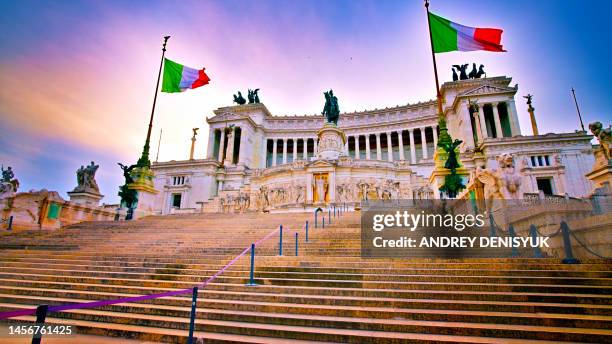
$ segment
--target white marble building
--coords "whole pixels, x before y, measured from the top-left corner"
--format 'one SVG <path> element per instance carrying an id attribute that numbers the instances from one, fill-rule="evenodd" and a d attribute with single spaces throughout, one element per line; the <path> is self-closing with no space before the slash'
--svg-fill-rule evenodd
<path id="1" fill-rule="evenodd" d="M 154 163 L 157 212 L 164 214 L 181 212 L 262 210 L 267 211 L 286 211 L 342 202 L 354 203 L 366 198 L 409 198 L 440 197 L 439 192 L 428 183 L 434 167 L 433 157 L 439 134 L 435 100 L 362 112 L 342 113 L 337 126 L 347 135 L 343 153 L 338 159 L 330 160 L 317 159 L 317 131 L 324 126 L 323 116 L 273 116 L 263 104 L 251 104 L 218 108 L 207 121 L 210 127 L 206 157 L 199 159 Z M 594 161 L 590 136 L 583 132 L 526 136 L 521 133 L 515 103 L 518 86 L 511 86 L 511 77 L 495 77 L 444 83 L 441 88 L 444 112 L 451 137 L 462 140 L 460 160 L 466 169 L 472 171 L 479 167 L 495 168 L 497 156 L 503 153 L 512 153 L 523 176 L 521 192 L 536 193 L 540 190 L 546 193 L 580 197 L 588 195 L 592 189 L 591 183 L 584 175 L 590 171 Z M 470 104 L 478 103 L 478 111 L 470 111 Z"/>

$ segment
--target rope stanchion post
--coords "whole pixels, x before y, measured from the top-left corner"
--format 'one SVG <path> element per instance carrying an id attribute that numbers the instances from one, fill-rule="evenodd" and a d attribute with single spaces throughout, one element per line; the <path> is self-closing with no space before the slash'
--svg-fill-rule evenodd
<path id="1" fill-rule="evenodd" d="M 48 311 L 49 306 L 47 305 L 39 305 L 36 310 L 36 324 L 39 326 L 43 326 L 45 322 Z M 33 335 L 31 343 L 34 344 L 40 344 L 41 342 L 42 336 L 42 332 L 41 334 L 40 332 Z"/>
<path id="2" fill-rule="evenodd" d="M 11 215 L 10 217 L 9 215 L 8 224 L 7 230 L 10 230 L 8 231 L 12 230 L 13 219 L 13 215 Z"/>
<path id="3" fill-rule="evenodd" d="M 331 214 L 331 209 L 328 209 L 328 223 L 330 226 L 332 222 L 331 217 L 332 219 Z"/>
<path id="4" fill-rule="evenodd" d="M 254 279 L 254 274 L 255 254 L 255 245 L 253 242 L 251 245 L 251 251 L 250 268 L 249 283 L 248 281 L 247 286 L 257 286 L 257 284 Z"/>
<path id="5" fill-rule="evenodd" d="M 322 227 L 324 230 L 325 226 L 325 216 L 323 216 L 322 219 Z"/>
<path id="6" fill-rule="evenodd" d="M 298 256 L 298 232 L 296 232 L 295 235 L 295 256 Z"/>
<path id="7" fill-rule="evenodd" d="M 563 238 L 565 257 L 562 261 L 563 264 L 577 264 L 580 262 L 573 255 L 571 243 L 570 233 L 570 229 L 568 225 L 565 221 L 561 221 L 561 229 Z"/>
<path id="8" fill-rule="evenodd" d="M 508 232 L 513 242 L 516 235 L 516 233 L 512 225 L 510 225 L 508 229 Z M 519 255 L 518 249 L 517 247 L 513 245 L 512 247 L 511 254 L 512 257 L 518 257 Z"/>
<path id="9" fill-rule="evenodd" d="M 533 242 L 537 242 L 537 236 L 538 238 L 537 230 L 536 226 L 532 224 L 529 228 L 529 232 L 532 240 Z M 534 248 L 533 246 L 534 252 L 534 257 L 537 258 L 543 258 L 542 253 L 539 247 L 540 246 L 535 246 Z"/>
<path id="10" fill-rule="evenodd" d="M 198 287 L 196 286 L 197 287 L 193 287 L 192 296 L 191 312 L 190 319 L 189 331 L 188 344 L 193 344 L 194 342 L 193 338 L 193 334 L 195 326 L 196 308 L 197 303 Z"/>
<path id="11" fill-rule="evenodd" d="M 284 226 L 280 225 L 279 246 L 279 256 L 282 256 L 283 244 L 283 227 Z"/>
<path id="12" fill-rule="evenodd" d="M 309 224 L 308 219 L 305 224 L 305 242 L 308 242 L 309 240 L 308 232 L 309 230 Z"/>

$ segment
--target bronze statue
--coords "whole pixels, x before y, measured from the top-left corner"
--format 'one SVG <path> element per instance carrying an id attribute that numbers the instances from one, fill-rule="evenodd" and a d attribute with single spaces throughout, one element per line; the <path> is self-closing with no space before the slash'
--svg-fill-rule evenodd
<path id="1" fill-rule="evenodd" d="M 450 68 L 452 69 L 452 77 L 453 81 L 457 81 L 459 80 L 457 72 L 456 72 L 454 67 Z"/>
<path id="2" fill-rule="evenodd" d="M 333 90 L 330 89 L 330 91 L 324 93 L 326 101 L 322 113 L 326 118 L 326 123 L 332 123 L 336 125 L 338 121 L 340 112 L 337 97 L 333 95 Z"/>
<path id="3" fill-rule="evenodd" d="M 452 172 L 445 176 L 445 180 L 444 184 L 438 189 L 442 192 L 446 192 L 450 198 L 455 198 L 459 191 L 465 188 L 461 176 L 458 175 L 456 171 L 460 166 L 455 149 L 463 142 L 459 139 L 455 139 L 454 142 L 438 142 L 438 146 L 447 152 L 448 156 L 444 167 Z"/>
<path id="4" fill-rule="evenodd" d="M 468 75 L 468 78 L 473 79 L 477 78 L 476 76 L 478 72 L 477 68 L 475 63 L 473 63 L 472 69 Z"/>
<path id="5" fill-rule="evenodd" d="M 484 75 L 486 78 L 486 74 L 484 70 L 484 66 L 485 65 L 481 64 L 476 74 L 475 73 L 475 78 L 480 78 Z"/>
<path id="6" fill-rule="evenodd" d="M 2 175 L 2 182 L 11 182 L 11 181 L 14 177 L 14 173 L 11 167 L 12 166 L 8 166 L 6 170 L 2 167 L 1 169 Z"/>
<path id="7" fill-rule="evenodd" d="M 532 104 L 532 101 L 533 95 L 529 94 L 525 95 L 527 96 L 523 96 L 526 100 L 527 98 L 527 104 L 530 108 Z"/>
<path id="8" fill-rule="evenodd" d="M 14 178 L 14 172 L 10 166 L 5 170 L 2 166 L 0 169 L 2 173 L 2 178 L 0 181 L 0 199 L 2 199 L 13 196 L 17 191 L 19 187 L 19 181 Z"/>
<path id="9" fill-rule="evenodd" d="M 248 100 L 249 104 L 260 103 L 258 95 L 259 88 L 254 90 L 248 89 Z"/>
<path id="10" fill-rule="evenodd" d="M 468 78 L 468 76 L 466 72 L 467 68 L 470 65 L 468 64 L 465 64 L 461 65 L 452 65 L 460 72 L 459 79 L 462 80 L 467 80 Z"/>
<path id="11" fill-rule="evenodd" d="M 454 142 L 446 143 L 438 142 L 438 146 L 444 149 L 448 153 L 448 157 L 444 167 L 452 171 L 457 169 L 460 165 L 458 161 L 455 149 L 464 141 L 455 138 Z"/>
<path id="12" fill-rule="evenodd" d="M 234 99 L 233 101 L 238 104 L 240 105 L 244 105 L 246 102 L 246 101 L 242 95 L 240 91 L 239 92 L 238 90 L 237 95 L 233 95 Z"/>
<path id="13" fill-rule="evenodd" d="M 134 180 L 131 175 L 132 170 L 138 165 L 128 166 L 118 163 L 123 172 L 124 179 L 125 181 L 124 185 L 120 186 L 120 190 L 118 194 L 121 199 L 121 206 L 129 209 L 133 209 L 136 204 L 137 200 L 137 194 L 136 190 L 131 189 L 127 186 L 135 181 Z M 127 219 L 131 219 L 131 214 L 129 214 Z"/>

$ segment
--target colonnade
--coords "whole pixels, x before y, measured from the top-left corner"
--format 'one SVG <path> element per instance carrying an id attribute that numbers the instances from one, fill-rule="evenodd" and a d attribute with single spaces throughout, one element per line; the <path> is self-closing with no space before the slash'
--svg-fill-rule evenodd
<path id="1" fill-rule="evenodd" d="M 421 157 L 425 159 L 429 158 L 428 147 L 436 147 L 438 138 L 437 126 L 431 126 L 405 129 L 387 132 L 352 134 L 347 135 L 347 139 L 344 148 L 345 154 L 350 155 L 349 148 L 353 148 L 353 152 L 352 156 L 356 159 L 361 159 L 361 150 L 365 149 L 365 160 L 381 160 L 392 161 L 396 160 L 393 155 L 393 148 L 398 146 L 399 152 L 399 160 L 406 160 L 405 145 L 403 138 L 404 131 L 408 131 L 409 138 L 409 142 L 405 142 L 410 146 L 410 161 L 413 165 L 417 163 L 417 150 L 414 132 L 419 129 L 421 149 L 422 151 Z M 289 156 L 294 161 L 302 159 L 307 160 L 310 153 L 315 154 L 317 150 L 317 139 L 313 137 L 308 138 L 267 138 L 263 146 L 263 155 L 268 158 L 269 148 L 268 150 L 269 141 L 272 141 L 272 149 L 270 161 L 265 163 L 266 167 L 276 166 L 278 164 L 285 164 L 289 162 Z M 430 127 L 433 134 L 433 142 L 427 140 L 426 129 Z M 383 146 L 381 143 L 381 136 L 386 136 L 386 147 L 383 153 Z M 398 141 L 398 145 L 394 146 L 392 140 L 392 135 L 397 135 Z M 375 145 L 372 149 L 370 138 L 375 135 Z M 360 142 L 362 137 L 365 137 L 365 147 Z M 298 143 L 301 143 L 301 151 L 298 151 Z M 292 152 L 289 151 L 289 142 L 292 147 Z M 352 140 L 352 147 L 348 146 Z M 280 160 L 278 154 L 282 154 Z M 313 150 L 308 149 L 312 146 Z"/>

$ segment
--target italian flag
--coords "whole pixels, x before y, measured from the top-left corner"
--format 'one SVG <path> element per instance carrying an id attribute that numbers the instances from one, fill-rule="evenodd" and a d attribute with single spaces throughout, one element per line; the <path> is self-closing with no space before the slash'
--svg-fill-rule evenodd
<path id="1" fill-rule="evenodd" d="M 185 91 L 187 89 L 194 89 L 209 83 L 210 79 L 204 71 L 205 69 L 203 68 L 199 70 L 190 68 L 165 58 L 164 61 L 164 70 L 162 86 L 162 92 L 172 93 Z"/>
<path id="2" fill-rule="evenodd" d="M 433 42 L 433 48 L 435 53 L 440 53 L 452 51 L 472 51 L 481 50 L 499 52 L 504 52 L 501 42 L 501 37 L 503 30 L 492 28 L 475 28 L 462 25 L 428 12 L 429 18 L 430 30 Z"/>

